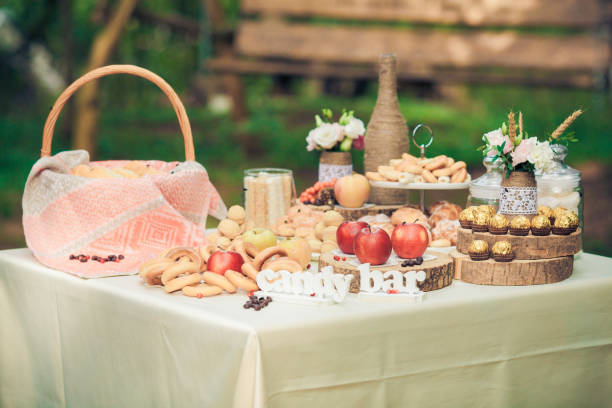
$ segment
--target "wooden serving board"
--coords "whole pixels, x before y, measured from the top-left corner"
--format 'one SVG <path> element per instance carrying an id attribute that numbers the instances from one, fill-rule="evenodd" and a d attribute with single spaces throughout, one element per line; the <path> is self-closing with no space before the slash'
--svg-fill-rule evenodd
<path id="1" fill-rule="evenodd" d="M 376 204 L 374 205 L 355 209 L 347 208 L 336 205 L 334 209 L 337 211 L 347 220 L 355 221 L 364 216 L 375 215 L 382 213 L 390 217 L 392 213 L 401 208 L 405 207 L 405 205 L 380 205 Z"/>
<path id="2" fill-rule="evenodd" d="M 521 286 L 545 284 L 559 282 L 564 280 L 571 276 L 573 269 L 573 256 L 566 256 L 546 259 L 532 260 L 514 260 L 510 262 L 497 262 L 491 258 L 485 261 L 472 261 L 469 256 L 455 251 L 451 254 L 455 262 L 455 279 L 474 284 L 504 286 Z"/>
<path id="3" fill-rule="evenodd" d="M 423 291 L 431 291 L 443 288 L 451 284 L 454 276 L 454 266 L 453 259 L 447 254 L 435 252 L 436 259 L 423 262 L 424 264 L 407 267 L 395 266 L 377 267 L 375 266 L 371 268 L 383 272 L 391 270 L 396 270 L 403 273 L 412 270 L 418 271 L 423 270 L 426 274 L 426 279 L 422 282 L 416 282 L 419 289 Z M 319 269 L 331 265 L 334 269 L 334 273 L 351 274 L 355 277 L 350 284 L 350 293 L 359 293 L 360 289 L 360 274 L 358 268 L 346 261 L 334 261 L 332 252 L 320 255 L 319 264 Z"/>
<path id="4" fill-rule="evenodd" d="M 579 252 L 581 248 L 581 228 L 576 231 L 568 235 L 557 235 L 551 234 L 547 236 L 535 236 L 530 233 L 526 236 L 516 236 L 509 233 L 502 235 L 496 235 L 486 232 L 474 232 L 470 229 L 459 228 L 457 239 L 457 251 L 463 254 L 468 254 L 468 250 L 470 245 L 473 240 L 485 240 L 491 248 L 495 242 L 504 240 L 510 242 L 514 250 L 516 260 L 530 260 L 547 259 L 573 255 Z"/>

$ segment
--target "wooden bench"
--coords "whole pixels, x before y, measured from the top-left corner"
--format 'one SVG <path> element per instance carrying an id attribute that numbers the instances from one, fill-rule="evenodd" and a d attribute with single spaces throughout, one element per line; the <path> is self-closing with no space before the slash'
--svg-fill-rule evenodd
<path id="1" fill-rule="evenodd" d="M 411 81 L 501 83 L 589 88 L 602 88 L 607 86 L 610 67 L 610 45 L 608 34 L 610 2 L 599 0 L 491 0 L 484 1 L 448 0 L 258 0 L 241 0 L 243 19 L 236 32 L 233 53 L 210 60 L 209 67 L 214 71 L 235 74 L 255 73 L 278 74 L 314 77 L 359 78 L 375 78 L 377 57 L 384 52 L 396 52 L 399 61 L 398 74 L 400 80 Z"/>

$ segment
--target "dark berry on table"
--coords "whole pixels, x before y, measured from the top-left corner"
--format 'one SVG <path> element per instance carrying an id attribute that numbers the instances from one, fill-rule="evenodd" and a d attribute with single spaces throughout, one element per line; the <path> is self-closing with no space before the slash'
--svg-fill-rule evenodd
<path id="1" fill-rule="evenodd" d="M 125 258 L 124 255 L 120 254 L 119 256 L 118 254 L 118 259 L 121 260 L 123 260 Z"/>
<path id="2" fill-rule="evenodd" d="M 261 306 L 258 304 L 254 306 L 254 310 L 258 311 L 261 310 Z"/>
<path id="3" fill-rule="evenodd" d="M 417 265 L 421 265 L 423 262 L 423 257 L 419 256 L 421 257 L 416 258 L 416 263 Z"/>
<path id="4" fill-rule="evenodd" d="M 76 259 L 75 255 L 71 254 L 69 257 L 70 260 L 72 260 Z"/>
<path id="5" fill-rule="evenodd" d="M 266 300 L 271 301 L 272 301 L 272 299 L 269 295 L 268 297 L 267 295 Z"/>
<path id="6" fill-rule="evenodd" d="M 244 309 L 247 309 L 251 306 L 247 303 L 245 303 L 243 306 Z"/>
<path id="7" fill-rule="evenodd" d="M 107 258 L 108 261 L 114 261 L 116 258 L 116 256 L 114 255 L 109 255 Z"/>
<path id="8" fill-rule="evenodd" d="M 79 261 L 83 263 L 89 261 L 85 258 L 79 258 Z"/>

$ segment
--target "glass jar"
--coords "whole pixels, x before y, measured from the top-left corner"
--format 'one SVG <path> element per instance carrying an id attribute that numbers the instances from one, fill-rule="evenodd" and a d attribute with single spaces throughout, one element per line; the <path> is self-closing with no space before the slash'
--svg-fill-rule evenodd
<path id="1" fill-rule="evenodd" d="M 295 197 L 295 191 L 293 175 L 291 170 L 275 168 L 257 168 L 244 170 L 243 188 L 245 208 L 247 215 L 247 219 L 253 222 L 255 227 L 270 228 L 275 225 L 280 218 L 286 215 Z"/>
<path id="2" fill-rule="evenodd" d="M 493 158 L 488 156 L 484 158 L 483 163 L 486 169 L 486 173 L 475 179 L 470 184 L 467 206 L 488 205 L 492 205 L 497 209 L 499 205 L 499 197 L 500 187 L 503 175 L 502 172 L 502 164 L 500 160 L 493 161 Z"/>
<path id="3" fill-rule="evenodd" d="M 547 172 L 543 173 L 536 173 L 536 177 L 538 192 L 538 205 L 550 206 L 553 210 L 557 207 L 562 207 L 577 213 L 580 220 L 580 226 L 583 227 L 583 190 L 581 182 L 581 173 L 577 170 L 565 164 L 564 160 L 568 153 L 567 147 L 557 144 L 551 146 L 555 155 L 553 164 Z"/>

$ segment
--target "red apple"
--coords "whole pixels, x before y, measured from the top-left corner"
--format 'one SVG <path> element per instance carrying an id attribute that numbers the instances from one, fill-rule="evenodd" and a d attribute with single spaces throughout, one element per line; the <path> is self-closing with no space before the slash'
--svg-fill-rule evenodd
<path id="1" fill-rule="evenodd" d="M 424 226 L 416 223 L 406 223 L 404 222 L 394 228 L 391 239 L 394 251 L 400 258 L 416 258 L 423 255 L 428 245 L 429 241 L 428 233 Z"/>
<path id="2" fill-rule="evenodd" d="M 369 263 L 372 265 L 380 265 L 385 263 L 388 259 L 391 253 L 392 245 L 390 237 L 384 230 L 377 227 L 369 227 L 364 228 L 356 235 L 354 243 L 354 252 L 358 259 L 362 263 Z"/>
<path id="3" fill-rule="evenodd" d="M 341 251 L 347 254 L 354 254 L 354 241 L 356 236 L 360 231 L 368 226 L 367 222 L 359 221 L 345 221 L 339 225 L 336 231 L 336 237 L 337 243 Z"/>
<path id="4" fill-rule="evenodd" d="M 207 270 L 221 275 L 224 275 L 227 270 L 232 270 L 240 272 L 242 265 L 244 261 L 242 257 L 239 253 L 231 251 L 214 251 L 211 255 L 208 261 L 207 266 Z"/>

